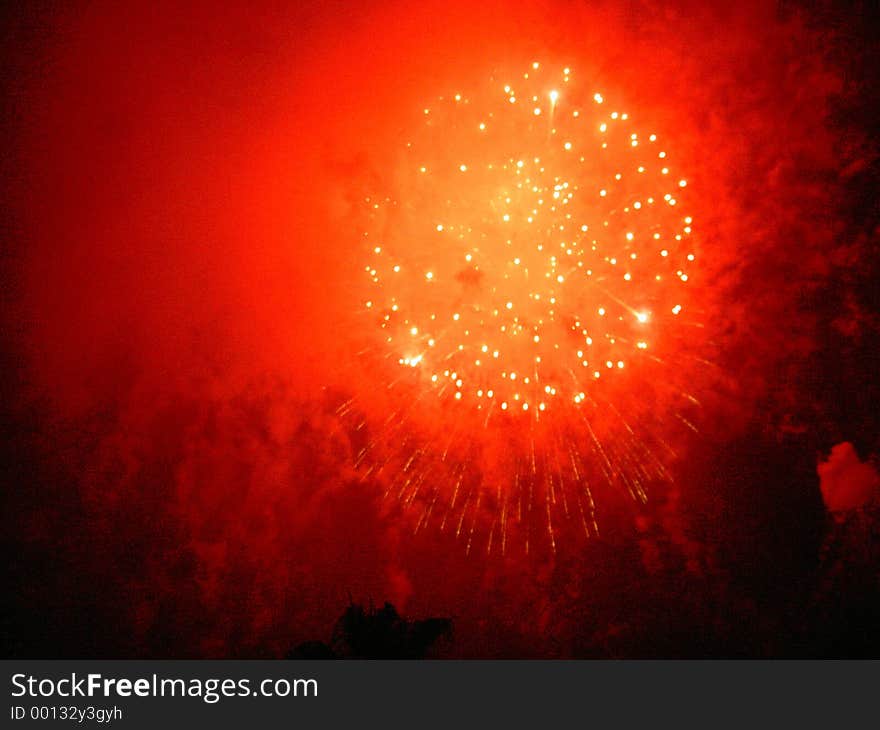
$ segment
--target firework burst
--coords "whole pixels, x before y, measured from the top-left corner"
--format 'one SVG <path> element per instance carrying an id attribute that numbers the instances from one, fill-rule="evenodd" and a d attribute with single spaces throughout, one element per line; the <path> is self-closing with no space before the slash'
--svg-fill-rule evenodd
<path id="1" fill-rule="evenodd" d="M 670 361 L 679 356 L 689 301 L 690 278 L 697 274 L 692 215 L 687 210 L 687 180 L 657 135 L 578 80 L 572 68 L 549 70 L 537 62 L 515 76 L 492 75 L 482 89 L 439 96 L 424 107 L 395 164 L 394 189 L 366 197 L 363 236 L 365 295 L 360 304 L 370 341 L 362 353 L 362 366 L 381 380 L 384 416 L 371 425 L 359 420 L 358 427 L 369 432 L 356 458 L 366 475 L 384 474 L 387 494 L 417 508 L 416 531 L 434 522 L 465 537 L 468 552 L 481 540 L 486 550 L 506 552 L 515 531 L 528 551 L 539 531 L 554 551 L 561 533 L 599 534 L 595 491 L 600 485 L 644 502 L 651 482 L 668 480 L 665 410 L 670 395 L 696 403 Z M 340 407 L 342 415 L 361 413 L 353 400 Z"/>

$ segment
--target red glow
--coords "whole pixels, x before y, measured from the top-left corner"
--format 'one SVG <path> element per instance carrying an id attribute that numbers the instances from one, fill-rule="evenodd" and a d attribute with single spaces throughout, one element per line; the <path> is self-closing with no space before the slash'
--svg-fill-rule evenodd
<path id="1" fill-rule="evenodd" d="M 456 617 L 457 656 L 613 655 L 621 631 L 637 646 L 700 586 L 706 602 L 692 612 L 709 627 L 742 613 L 745 625 L 771 626 L 724 561 L 757 542 L 739 517 L 768 493 L 762 438 L 782 460 L 790 433 L 801 433 L 810 475 L 824 438 L 857 441 L 828 415 L 837 390 L 817 396 L 810 387 L 820 314 L 805 304 L 840 273 L 861 267 L 867 243 L 838 240 L 829 220 L 863 152 L 832 125 L 845 74 L 826 53 L 826 33 L 767 2 L 438 2 L 414 3 L 95 3 L 53 14 L 31 27 L 10 103 L 10 230 L 8 334 L 22 478 L 7 531 L 46 576 L 28 583 L 31 606 L 80 615 L 108 626 L 108 655 L 279 656 L 294 642 L 324 636 L 347 598 L 392 600 L 403 613 Z M 741 577 L 787 565 L 757 548 L 734 566 Z M 775 524 L 791 512 L 782 499 L 768 507 L 767 532 L 790 540 Z M 858 331 L 857 309 L 840 308 L 841 327 Z M 676 576 L 651 594 L 645 583 Z M 109 586 L 100 608 L 93 586 Z"/>

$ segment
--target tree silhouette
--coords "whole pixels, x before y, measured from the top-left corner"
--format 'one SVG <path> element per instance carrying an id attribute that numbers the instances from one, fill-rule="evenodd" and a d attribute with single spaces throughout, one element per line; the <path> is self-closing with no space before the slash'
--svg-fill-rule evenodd
<path id="1" fill-rule="evenodd" d="M 352 602 L 337 621 L 332 632 L 329 644 L 319 641 L 309 641 L 299 644 L 288 653 L 287 659 L 422 659 L 440 637 L 452 638 L 452 620 L 447 618 L 430 618 L 422 620 L 409 620 L 401 617 L 393 605 L 387 602 L 378 610 L 371 606 L 365 609 L 362 605 Z"/>

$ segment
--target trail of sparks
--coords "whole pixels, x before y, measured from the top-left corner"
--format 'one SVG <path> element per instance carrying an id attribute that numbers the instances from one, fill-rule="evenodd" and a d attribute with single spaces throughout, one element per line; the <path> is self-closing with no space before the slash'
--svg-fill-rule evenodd
<path id="1" fill-rule="evenodd" d="M 523 527 L 523 547 L 528 550 L 538 512 L 551 550 L 556 551 L 562 524 L 574 524 L 585 537 L 599 533 L 592 487 L 598 478 L 643 503 L 649 483 L 669 477 L 654 447 L 668 448 L 630 405 L 633 378 L 653 379 L 664 362 L 653 353 L 654 339 L 677 329 L 696 257 L 691 239 L 693 219 L 684 208 L 688 180 L 676 171 L 658 135 L 638 129 L 628 113 L 610 108 L 601 93 L 584 90 L 569 67 L 555 73 L 536 63 L 513 79 L 496 74 L 476 94 L 439 97 L 423 109 L 421 123 L 406 143 L 396 192 L 366 198 L 367 297 L 361 305 L 378 344 L 364 352 L 384 362 L 386 388 L 395 405 L 356 458 L 372 477 L 393 463 L 386 491 L 406 505 L 422 504 L 415 530 L 426 529 L 433 516 L 473 548 L 483 512 L 487 513 L 485 551 L 509 550 L 511 519 Z M 346 401 L 343 415 L 355 407 Z"/>

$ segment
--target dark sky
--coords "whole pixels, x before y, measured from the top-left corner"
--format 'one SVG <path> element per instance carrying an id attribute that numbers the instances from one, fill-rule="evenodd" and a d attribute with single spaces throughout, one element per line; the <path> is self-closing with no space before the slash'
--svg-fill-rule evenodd
<path id="1" fill-rule="evenodd" d="M 278 657 L 298 641 L 325 637 L 349 599 L 391 601 L 407 616 L 452 616 L 456 629 L 447 656 L 772 656 L 876 653 L 877 591 L 850 529 L 835 522 L 823 502 L 817 466 L 841 443 L 833 486 L 871 499 L 877 475 L 861 463 L 878 456 L 878 271 L 876 10 L 868 3 L 542 2 L 525 3 L 251 3 L 37 4 L 6 12 L 3 28 L 4 228 L 3 275 L 4 541 L 12 556 L 4 637 L 9 654 L 25 656 Z M 486 70 L 535 57 L 575 66 L 666 134 L 688 172 L 703 264 L 693 285 L 700 327 L 688 347 L 707 363 L 680 367 L 703 404 L 691 413 L 697 433 L 675 426 L 663 402 L 653 415 L 671 444 L 670 481 L 642 506 L 608 497 L 601 539 L 564 541 L 557 551 L 474 556 L 446 530 L 414 531 L 412 514 L 384 495 L 387 477 L 363 478 L 354 465 L 362 433 L 334 409 L 352 397 L 373 434 L 384 417 L 374 381 L 354 353 L 362 342 L 356 202 L 369 190 L 400 184 L 392 151 L 406 137 L 410 117 L 436 89 L 484 78 Z"/>

